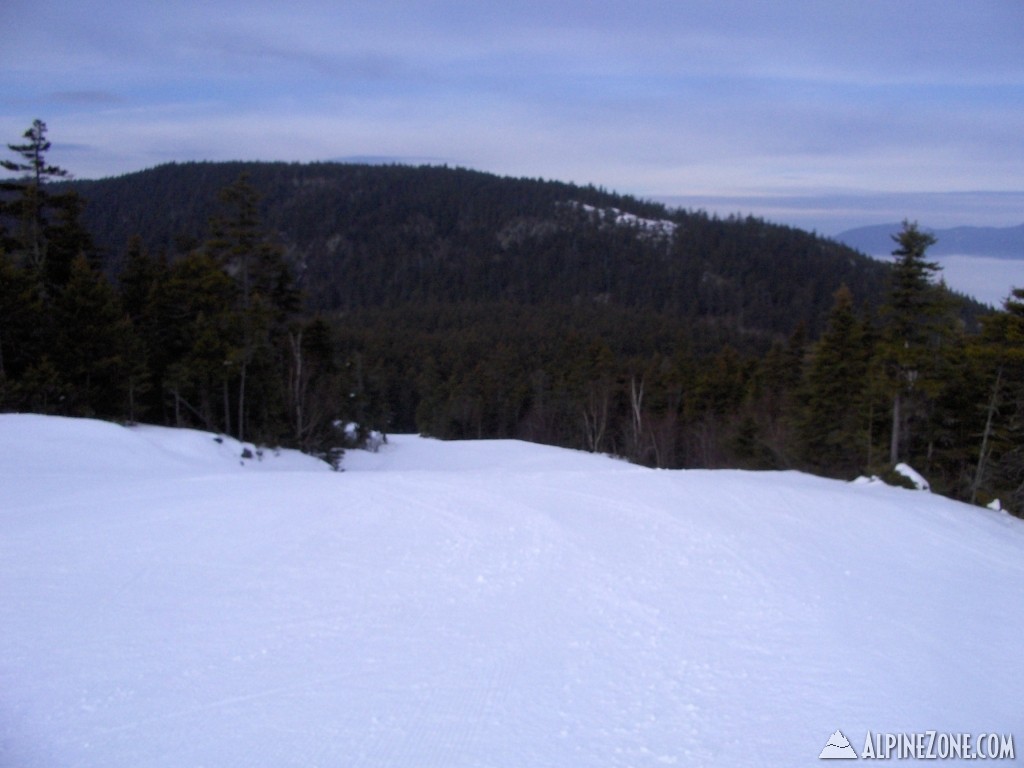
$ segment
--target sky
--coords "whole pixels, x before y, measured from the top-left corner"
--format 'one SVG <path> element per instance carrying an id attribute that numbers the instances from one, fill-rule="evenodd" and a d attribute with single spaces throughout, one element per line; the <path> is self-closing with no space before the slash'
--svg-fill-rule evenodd
<path id="1" fill-rule="evenodd" d="M 935 227 L 963 224 L 1010 226 L 1024 221 L 1024 3 L 1019 0 L 882 0 L 739 2 L 732 0 L 528 0 L 514 3 L 485 0 L 292 0 L 160 0 L 5 0 L 7 31 L 0 52 L 0 140 L 15 143 L 34 118 L 46 121 L 53 144 L 50 159 L 82 179 L 116 175 L 175 160 L 364 160 L 455 165 L 508 175 L 575 182 L 716 212 L 745 212 L 831 234 L 844 228 L 910 218 Z"/>

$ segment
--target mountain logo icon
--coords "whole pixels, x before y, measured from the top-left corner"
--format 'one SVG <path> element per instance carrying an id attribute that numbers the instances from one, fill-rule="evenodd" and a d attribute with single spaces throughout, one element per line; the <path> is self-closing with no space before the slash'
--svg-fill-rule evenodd
<path id="1" fill-rule="evenodd" d="M 819 759 L 858 759 L 858 756 L 848 740 L 840 730 L 836 730 L 831 736 L 826 745 L 819 755 Z"/>

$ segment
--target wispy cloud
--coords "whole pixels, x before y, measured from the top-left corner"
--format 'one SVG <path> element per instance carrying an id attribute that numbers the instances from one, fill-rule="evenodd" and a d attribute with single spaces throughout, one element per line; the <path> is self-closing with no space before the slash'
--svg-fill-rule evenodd
<path id="1" fill-rule="evenodd" d="M 457 0 L 426 3 L 409 0 L 300 0 L 287 6 L 271 0 L 170 0 L 153 4 L 112 0 L 10 0 L 19 27 L 0 50 L 0 131 L 15 138 L 35 116 L 49 120 L 53 139 L 95 148 L 75 155 L 79 175 L 102 175 L 141 168 L 157 159 L 252 158 L 302 160 L 356 156 L 438 158 L 495 172 L 592 182 L 638 194 L 797 195 L 806 190 L 889 191 L 1016 190 L 1024 186 L 1024 58 L 1024 3 L 967 4 L 953 0 L 833 3 L 787 0 L 769 4 L 737 0 L 648 0 L 627 4 L 614 0 L 503 3 Z"/>
<path id="2" fill-rule="evenodd" d="M 48 94 L 49 100 L 58 103 L 70 105 L 97 106 L 110 105 L 123 103 L 124 99 L 117 94 L 110 91 L 96 90 L 80 90 L 78 91 L 56 91 Z"/>

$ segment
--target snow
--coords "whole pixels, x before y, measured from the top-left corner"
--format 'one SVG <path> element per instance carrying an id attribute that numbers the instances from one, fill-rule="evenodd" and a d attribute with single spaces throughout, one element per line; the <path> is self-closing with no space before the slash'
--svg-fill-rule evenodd
<path id="1" fill-rule="evenodd" d="M 1024 734 L 1019 703 L 1024 670 L 1017 660 L 1024 622 L 1024 525 L 1007 514 L 877 483 L 840 483 L 796 473 L 648 470 L 602 456 L 510 441 L 446 442 L 392 435 L 377 453 L 347 452 L 341 473 L 289 451 L 241 463 L 240 446 L 204 433 L 35 416 L 1 415 L 0 437 L 0 766 L 611 766 L 812 765 L 837 731 L 858 749 L 867 732 L 943 731 Z"/>
<path id="2" fill-rule="evenodd" d="M 911 482 L 917 490 L 930 491 L 930 485 L 926 479 L 917 471 L 907 464 L 902 462 L 896 464 L 894 468 L 895 472 L 901 475 Z"/>
<path id="3" fill-rule="evenodd" d="M 600 209 L 586 204 L 578 204 L 581 209 L 589 213 L 597 212 L 605 216 L 611 215 L 616 225 L 636 227 L 648 236 L 672 238 L 678 225 L 671 220 L 659 219 L 651 219 L 640 217 L 613 207 Z"/>

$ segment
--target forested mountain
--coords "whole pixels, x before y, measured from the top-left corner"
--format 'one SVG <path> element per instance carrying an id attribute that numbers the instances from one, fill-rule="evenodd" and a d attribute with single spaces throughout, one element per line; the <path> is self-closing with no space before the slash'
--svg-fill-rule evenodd
<path id="1" fill-rule="evenodd" d="M 171 164 L 119 178 L 71 182 L 45 160 L 45 124 L 37 121 L 5 167 L 22 175 L 0 186 L 0 408 L 197 426 L 268 444 L 294 445 L 329 456 L 352 436 L 339 425 L 449 437 L 513 437 L 609 453 L 661 467 L 796 468 L 841 477 L 890 472 L 899 461 L 910 461 L 939 491 L 984 504 L 995 498 L 1024 514 L 1024 291 L 978 325 L 979 307 L 936 286 L 937 266 L 925 258 L 935 239 L 908 223 L 892 234 L 894 261 L 885 265 L 827 239 L 753 218 L 717 219 L 587 187 L 440 167 L 262 163 Z"/>
<path id="2" fill-rule="evenodd" d="M 789 334 L 802 321 L 813 335 L 822 328 L 836 289 L 845 283 L 860 301 L 876 306 L 883 294 L 886 268 L 849 249 L 801 231 L 754 219 L 720 220 L 586 187 L 440 167 L 262 163 L 171 164 L 113 179 L 73 183 L 88 204 L 82 217 L 114 275 L 121 269 L 128 238 L 137 234 L 151 252 L 181 253 L 203 240 L 209 220 L 218 210 L 217 194 L 244 173 L 261 196 L 259 213 L 263 224 L 283 246 L 311 310 L 332 312 L 438 303 L 599 304 L 696 320 L 712 320 L 739 341 L 748 336 L 764 346 L 775 336 Z M 645 222 L 667 222 L 658 229 Z"/>

